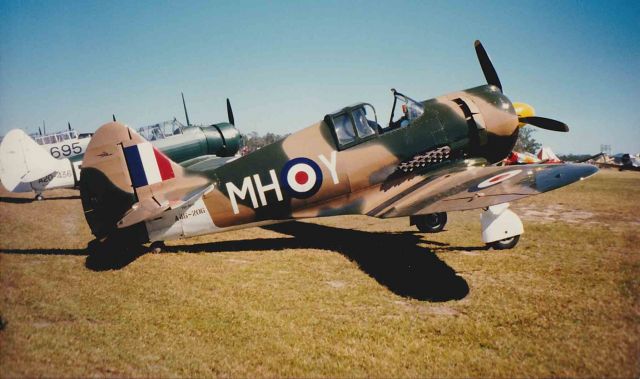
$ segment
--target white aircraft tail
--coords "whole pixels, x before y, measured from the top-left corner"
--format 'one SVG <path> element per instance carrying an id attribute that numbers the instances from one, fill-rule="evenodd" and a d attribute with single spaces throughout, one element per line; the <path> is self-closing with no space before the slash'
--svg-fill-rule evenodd
<path id="1" fill-rule="evenodd" d="M 12 129 L 4 138 L 0 144 L 0 180 L 6 189 L 13 192 L 20 192 L 21 183 L 29 183 L 49 175 L 57 171 L 60 166 L 60 162 L 54 158 L 23 131 L 19 129 Z"/>

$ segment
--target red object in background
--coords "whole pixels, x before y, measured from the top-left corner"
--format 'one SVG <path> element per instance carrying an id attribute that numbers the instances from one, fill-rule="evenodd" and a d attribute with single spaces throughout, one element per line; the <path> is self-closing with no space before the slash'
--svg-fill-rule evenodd
<path id="1" fill-rule="evenodd" d="M 518 164 L 518 153 L 512 151 L 507 158 L 506 157 L 503 161 L 505 165 L 513 165 Z"/>

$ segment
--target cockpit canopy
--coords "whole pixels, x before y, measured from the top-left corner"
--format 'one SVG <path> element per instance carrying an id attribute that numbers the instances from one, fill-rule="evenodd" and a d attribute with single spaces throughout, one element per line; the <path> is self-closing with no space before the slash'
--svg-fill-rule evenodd
<path id="1" fill-rule="evenodd" d="M 76 130 L 66 130 L 61 132 L 45 135 L 40 135 L 36 134 L 32 136 L 36 142 L 40 145 L 44 145 L 53 144 L 69 140 L 74 140 L 78 138 Z"/>
<path id="2" fill-rule="evenodd" d="M 388 131 L 407 126 L 424 113 L 424 105 L 392 89 L 394 95 L 394 99 L 389 126 L 383 129 L 378 123 L 377 116 L 374 108 L 371 104 L 365 103 L 358 103 L 344 108 L 340 110 L 326 115 L 324 120 L 330 128 L 336 140 L 339 149 L 342 150 L 373 138 Z M 398 103 L 400 106 L 399 116 L 394 122 L 394 116 Z"/>
<path id="3" fill-rule="evenodd" d="M 326 115 L 324 119 L 334 133 L 338 146 L 341 150 L 373 138 L 378 135 L 379 127 L 375 110 L 371 104 L 365 103 L 358 103 Z"/>
<path id="4" fill-rule="evenodd" d="M 424 105 L 405 95 L 398 92 L 394 89 L 392 89 L 394 96 L 394 100 L 390 120 L 388 126 L 390 130 L 409 125 L 414 120 L 420 117 L 424 112 Z M 400 104 L 399 118 L 394 121 L 394 116 L 396 113 L 396 107 Z"/>
<path id="5" fill-rule="evenodd" d="M 166 138 L 167 137 L 175 135 L 182 134 L 184 126 L 180 122 L 175 119 L 171 120 L 165 121 L 155 124 L 138 128 L 137 132 L 147 140 L 149 141 L 153 141 Z"/>

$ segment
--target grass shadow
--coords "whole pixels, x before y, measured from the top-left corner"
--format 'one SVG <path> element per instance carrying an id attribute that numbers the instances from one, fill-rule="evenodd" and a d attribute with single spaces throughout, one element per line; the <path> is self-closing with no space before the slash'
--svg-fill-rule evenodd
<path id="1" fill-rule="evenodd" d="M 440 247 L 436 250 L 441 251 L 454 251 L 458 252 L 463 251 L 485 251 L 490 250 L 490 246 L 484 245 L 486 246 L 448 246 Z"/>
<path id="2" fill-rule="evenodd" d="M 144 246 L 138 246 L 133 248 L 123 249 L 114 254 L 107 251 L 93 251 L 87 255 L 85 262 L 85 267 L 94 271 L 105 271 L 122 269 L 134 261 L 141 256 L 148 252 L 148 249 Z"/>
<path id="3" fill-rule="evenodd" d="M 55 248 L 53 249 L 0 249 L 0 253 L 7 254 L 17 254 L 40 255 L 73 255 L 80 256 L 88 254 L 86 249 L 63 249 Z"/>
<path id="4" fill-rule="evenodd" d="M 116 248 L 93 240 L 88 244 L 87 248 L 79 249 L 0 249 L 0 253 L 7 254 L 49 255 L 86 256 L 85 267 L 94 271 L 98 271 L 117 270 L 123 268 L 150 250 L 144 246 L 138 246 L 131 248 Z"/>
<path id="5" fill-rule="evenodd" d="M 367 274 L 396 294 L 420 300 L 438 301 L 457 300 L 464 298 L 469 293 L 469 286 L 463 278 L 457 275 L 455 271 L 427 248 L 418 245 L 423 242 L 420 236 L 412 232 L 391 233 L 387 232 L 374 232 L 337 228 L 309 223 L 292 222 L 263 227 L 267 229 L 296 238 L 264 238 L 245 240 L 237 240 L 191 245 L 167 246 L 164 250 L 168 252 L 237 251 L 302 249 L 324 249 L 337 252 L 354 262 Z"/>
<path id="6" fill-rule="evenodd" d="M 469 293 L 469 287 L 466 281 L 429 249 L 419 245 L 426 243 L 435 245 L 444 250 L 458 250 L 460 247 L 450 247 L 445 244 L 421 239 L 423 235 L 413 232 L 373 232 L 339 228 L 303 222 L 290 222 L 268 226 L 262 228 L 293 237 L 282 237 L 224 241 L 199 244 L 166 246 L 163 250 L 168 253 L 187 252 L 187 253 L 259 251 L 297 249 L 323 249 L 337 252 L 354 262 L 367 274 L 396 294 L 402 296 L 420 300 L 439 301 L 458 300 L 463 298 Z M 85 267 L 94 271 L 102 271 L 122 269 L 150 250 L 146 245 L 126 249 L 113 245 L 93 241 L 84 249 L 5 249 L 0 252 L 12 254 L 75 255 L 86 255 Z M 464 250 L 477 250 L 480 248 L 464 247 Z"/>
<path id="7" fill-rule="evenodd" d="M 72 195 L 70 196 L 46 197 L 41 200 L 37 200 L 34 198 L 10 197 L 0 197 L 0 202 L 20 204 L 36 202 L 42 201 L 53 200 L 76 200 L 82 198 L 78 195 Z"/>

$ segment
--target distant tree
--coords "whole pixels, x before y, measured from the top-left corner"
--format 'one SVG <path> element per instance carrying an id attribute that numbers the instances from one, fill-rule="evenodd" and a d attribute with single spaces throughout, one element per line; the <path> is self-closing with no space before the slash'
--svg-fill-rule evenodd
<path id="1" fill-rule="evenodd" d="M 563 161 L 572 161 L 574 162 L 587 160 L 587 159 L 592 157 L 594 155 L 586 154 L 567 154 L 565 155 L 558 155 L 559 158 Z"/>
<path id="2" fill-rule="evenodd" d="M 273 133 L 269 132 L 264 136 L 264 140 L 265 146 L 273 143 L 277 141 L 282 138 L 282 137 Z"/>
<path id="3" fill-rule="evenodd" d="M 534 153 L 541 147 L 541 143 L 537 142 L 533 136 L 534 130 L 531 126 L 526 126 L 521 128 L 519 132 L 519 136 L 515 146 L 514 150 L 518 152 L 527 152 Z"/>
<path id="4" fill-rule="evenodd" d="M 290 134 L 280 135 L 269 132 L 263 136 L 259 135 L 257 132 L 253 131 L 243 136 L 243 154 L 255 151 L 260 149 L 268 145 L 278 141 L 289 135 Z"/>

